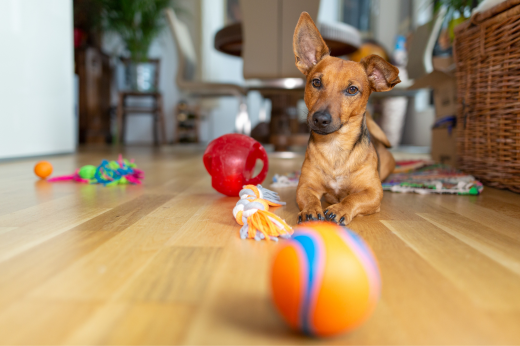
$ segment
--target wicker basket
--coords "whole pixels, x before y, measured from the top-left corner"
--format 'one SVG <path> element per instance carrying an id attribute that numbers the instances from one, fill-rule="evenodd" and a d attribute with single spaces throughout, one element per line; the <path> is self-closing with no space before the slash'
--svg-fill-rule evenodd
<path id="1" fill-rule="evenodd" d="M 459 158 L 459 168 L 474 175 L 488 185 L 500 188 L 506 188 L 520 193 L 520 0 L 508 0 L 493 8 L 473 16 L 471 20 L 459 25 L 455 30 L 454 54 L 457 67 L 458 110 L 457 115 L 457 150 Z"/>

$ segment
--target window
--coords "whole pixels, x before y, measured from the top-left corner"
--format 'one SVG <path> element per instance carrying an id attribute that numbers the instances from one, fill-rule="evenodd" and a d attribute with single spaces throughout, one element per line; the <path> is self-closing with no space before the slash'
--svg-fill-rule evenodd
<path id="1" fill-rule="evenodd" d="M 372 0 L 343 0 L 342 14 L 343 22 L 352 26 L 356 28 L 363 33 L 370 32 L 371 26 L 371 8 Z"/>
<path id="2" fill-rule="evenodd" d="M 242 21 L 242 16 L 241 14 L 239 0 L 227 0 L 225 3 L 226 14 L 225 23 L 227 25 L 237 23 Z"/>

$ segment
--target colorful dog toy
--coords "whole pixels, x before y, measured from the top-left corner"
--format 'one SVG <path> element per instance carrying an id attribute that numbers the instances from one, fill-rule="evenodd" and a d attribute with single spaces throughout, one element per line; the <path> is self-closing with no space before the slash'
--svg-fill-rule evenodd
<path id="1" fill-rule="evenodd" d="M 107 186 L 122 184 L 141 184 L 141 180 L 144 179 L 144 172 L 136 168 L 135 160 L 129 160 L 123 159 L 121 153 L 117 161 L 111 161 L 103 160 L 101 164 L 97 167 L 90 165 L 84 166 L 76 170 L 73 174 L 56 177 L 49 179 L 48 182 L 65 181 L 75 181 L 80 183 L 95 184 L 100 183 Z"/>
<path id="2" fill-rule="evenodd" d="M 329 336 L 353 330 L 367 320 L 376 307 L 381 291 L 381 281 L 379 268 L 375 256 L 364 240 L 351 230 L 332 223 L 320 221 L 301 224 L 296 230 L 291 240 L 285 243 L 275 256 L 271 273 L 271 285 L 273 300 L 278 310 L 290 326 L 309 335 L 320 336 Z"/>
<path id="3" fill-rule="evenodd" d="M 277 241 L 278 237 L 289 238 L 293 232 L 291 227 L 287 225 L 285 221 L 273 213 L 268 211 L 270 206 L 281 206 L 286 204 L 281 201 L 277 193 L 264 188 L 260 185 L 245 185 L 239 193 L 240 198 L 233 210 L 233 214 L 238 224 L 242 225 L 239 236 L 243 239 L 250 238 L 258 241 L 264 239 Z"/>

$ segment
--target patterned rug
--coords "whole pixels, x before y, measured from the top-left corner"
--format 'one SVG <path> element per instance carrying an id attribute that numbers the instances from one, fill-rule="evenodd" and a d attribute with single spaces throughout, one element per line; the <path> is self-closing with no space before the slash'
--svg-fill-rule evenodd
<path id="1" fill-rule="evenodd" d="M 413 161 L 397 161 L 395 171 L 382 183 L 383 190 L 402 193 L 437 194 L 478 195 L 483 191 L 483 184 L 471 176 L 451 167 L 445 165 L 432 163 L 432 161 L 422 160 L 417 160 Z M 275 188 L 286 187 L 293 187 L 297 186 L 300 174 L 299 170 L 285 174 L 275 174 L 271 187 Z"/>
<path id="2" fill-rule="evenodd" d="M 412 192 L 422 194 L 428 194 L 432 193 L 441 194 L 474 195 L 479 195 L 483 190 L 483 184 L 471 176 L 451 167 L 440 164 L 435 164 L 425 161 L 425 165 L 419 166 L 419 168 L 413 167 L 407 171 L 401 168 L 411 163 L 396 162 L 396 171 L 385 180 L 382 185 L 384 190 L 396 192 L 407 193 Z"/>

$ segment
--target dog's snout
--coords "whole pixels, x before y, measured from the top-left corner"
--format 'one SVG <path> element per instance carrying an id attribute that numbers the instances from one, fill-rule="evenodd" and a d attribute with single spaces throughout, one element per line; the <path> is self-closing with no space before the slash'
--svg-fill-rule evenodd
<path id="1" fill-rule="evenodd" d="M 332 118 L 330 114 L 325 112 L 315 112 L 312 118 L 313 120 L 313 125 L 316 127 L 324 129 L 331 124 L 332 120 Z"/>

